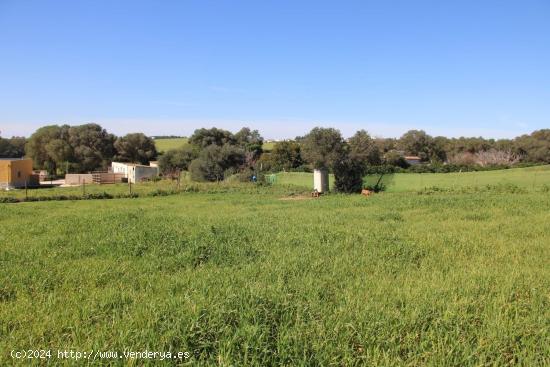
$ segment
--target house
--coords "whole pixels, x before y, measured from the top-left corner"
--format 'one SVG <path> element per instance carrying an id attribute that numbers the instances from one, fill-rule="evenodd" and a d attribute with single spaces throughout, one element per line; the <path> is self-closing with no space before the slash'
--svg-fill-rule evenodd
<path id="1" fill-rule="evenodd" d="M 118 162 L 112 162 L 111 167 L 112 173 L 123 174 L 128 181 L 128 182 L 135 183 L 148 180 L 158 175 L 159 173 L 159 167 L 152 165 L 148 166 L 139 164 Z"/>
<path id="2" fill-rule="evenodd" d="M 421 158 L 417 156 L 404 156 L 405 159 L 409 165 L 416 165 L 421 163 Z"/>
<path id="3" fill-rule="evenodd" d="M 33 174 L 33 163 L 32 159 L 6 158 L 0 158 L 0 188 L 6 189 L 17 188 L 21 188 L 29 186 L 38 186 L 38 176 Z"/>

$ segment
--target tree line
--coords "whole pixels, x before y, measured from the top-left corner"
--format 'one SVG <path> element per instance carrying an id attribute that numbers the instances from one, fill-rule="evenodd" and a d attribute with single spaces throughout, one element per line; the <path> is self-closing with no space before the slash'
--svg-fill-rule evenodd
<path id="1" fill-rule="evenodd" d="M 52 125 L 41 127 L 27 139 L 20 137 L 0 138 L 0 158 L 28 156 L 33 159 L 35 168 L 47 170 L 52 173 L 83 172 L 106 169 L 113 160 L 145 164 L 158 158 L 161 171 L 166 175 L 175 175 L 188 170 L 195 181 L 219 181 L 233 175 L 245 181 L 264 172 L 293 171 L 308 171 L 314 168 L 325 168 L 335 173 L 337 177 L 348 177 L 344 180 L 347 184 L 367 171 L 380 168 L 387 169 L 406 169 L 409 165 L 406 156 L 416 156 L 423 164 L 421 169 L 444 167 L 446 171 L 468 167 L 510 166 L 528 163 L 550 163 L 550 129 L 544 129 L 512 139 L 456 138 L 434 137 L 421 130 L 410 130 L 398 138 L 379 138 L 370 136 L 364 129 L 359 131 L 346 140 L 338 130 L 330 128 L 315 128 L 305 135 L 294 139 L 277 142 L 270 151 L 263 151 L 264 140 L 258 131 L 245 127 L 235 133 L 217 128 L 197 129 L 189 139 L 185 146 L 158 154 L 153 139 L 141 133 L 134 133 L 119 137 L 108 132 L 98 124 L 86 124 L 77 126 L 61 125 Z"/>
<path id="2" fill-rule="evenodd" d="M 141 133 L 134 133 L 119 137 L 108 132 L 98 124 L 91 123 L 77 126 L 61 125 L 52 125 L 41 127 L 27 139 L 18 137 L 7 139 L 0 138 L 0 157 L 7 158 L 17 158 L 25 156 L 33 159 L 35 169 L 45 169 L 51 174 L 66 173 L 70 172 L 76 173 L 88 172 L 98 170 L 106 170 L 112 161 L 132 162 L 146 164 L 151 160 L 156 159 L 158 154 L 153 140 Z"/>

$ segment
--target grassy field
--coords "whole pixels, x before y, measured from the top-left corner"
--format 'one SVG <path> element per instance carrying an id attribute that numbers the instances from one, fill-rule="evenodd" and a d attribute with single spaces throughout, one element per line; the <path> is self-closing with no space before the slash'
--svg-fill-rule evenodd
<path id="1" fill-rule="evenodd" d="M 401 173 L 383 176 L 383 181 L 387 186 L 387 192 L 400 192 L 417 191 L 429 187 L 436 187 L 448 189 L 455 189 L 467 187 L 480 187 L 488 185 L 503 184 L 517 185 L 522 188 L 529 189 L 535 189 L 543 187 L 545 185 L 550 187 L 550 165 L 502 170 L 475 172 L 449 173 L 432 174 L 428 173 L 421 174 Z M 277 183 L 295 185 L 305 187 L 311 187 L 313 182 L 313 174 L 309 173 L 295 172 L 277 174 Z M 379 177 L 377 174 L 372 176 L 366 177 L 365 182 L 369 184 L 375 183 Z M 333 182 L 333 178 L 331 174 L 330 179 L 331 185 Z"/>
<path id="2" fill-rule="evenodd" d="M 356 195 L 332 195 L 312 200 L 275 187 L 221 186 L 214 184 L 200 187 L 201 192 L 131 199 L 0 204 L 0 365 L 29 365 L 29 360 L 12 360 L 10 350 L 39 349 L 90 351 L 154 351 L 189 352 L 191 357 L 182 361 L 96 360 L 94 364 L 137 365 L 172 365 L 185 362 L 195 365 L 379 365 L 446 366 L 509 365 L 542 366 L 550 364 L 550 194 L 526 185 L 525 192 L 512 195 L 489 189 L 483 192 L 383 193 L 367 198 Z M 76 365 L 74 361 L 51 359 L 54 364 Z"/>
<path id="3" fill-rule="evenodd" d="M 155 140 L 155 144 L 157 151 L 162 152 L 164 152 L 168 150 L 173 149 L 179 148 L 187 144 L 187 138 L 170 138 L 166 139 L 157 139 Z"/>
<path id="4" fill-rule="evenodd" d="M 277 142 L 265 142 L 262 147 L 263 150 L 266 151 L 271 151 L 274 147 L 276 143 Z"/>
<path id="5" fill-rule="evenodd" d="M 187 138 L 172 138 L 168 139 L 155 139 L 155 146 L 159 152 L 164 152 L 171 149 L 179 148 L 187 144 Z M 264 150 L 268 151 L 272 150 L 275 144 L 273 141 L 268 143 L 264 143 L 263 148 Z"/>

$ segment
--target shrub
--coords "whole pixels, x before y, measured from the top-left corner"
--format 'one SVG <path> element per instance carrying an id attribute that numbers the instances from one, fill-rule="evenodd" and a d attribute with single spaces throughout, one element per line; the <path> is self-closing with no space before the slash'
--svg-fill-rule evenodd
<path id="1" fill-rule="evenodd" d="M 335 178 L 335 189 L 337 192 L 350 193 L 359 193 L 363 186 L 363 179 L 364 167 L 362 163 L 356 160 L 352 160 L 351 158 L 347 157 L 336 162 L 333 167 Z"/>

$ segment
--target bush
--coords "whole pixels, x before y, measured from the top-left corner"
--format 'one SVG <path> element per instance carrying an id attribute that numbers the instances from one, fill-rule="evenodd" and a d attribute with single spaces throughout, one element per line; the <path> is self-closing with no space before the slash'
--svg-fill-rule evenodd
<path id="1" fill-rule="evenodd" d="M 0 197 L 0 203 L 16 203 L 20 201 L 19 199 L 10 197 Z"/>
<path id="2" fill-rule="evenodd" d="M 350 193 L 360 193 L 363 187 L 363 179 L 364 167 L 362 163 L 349 158 L 345 158 L 336 162 L 333 167 L 335 178 L 335 189 L 337 192 Z"/>

